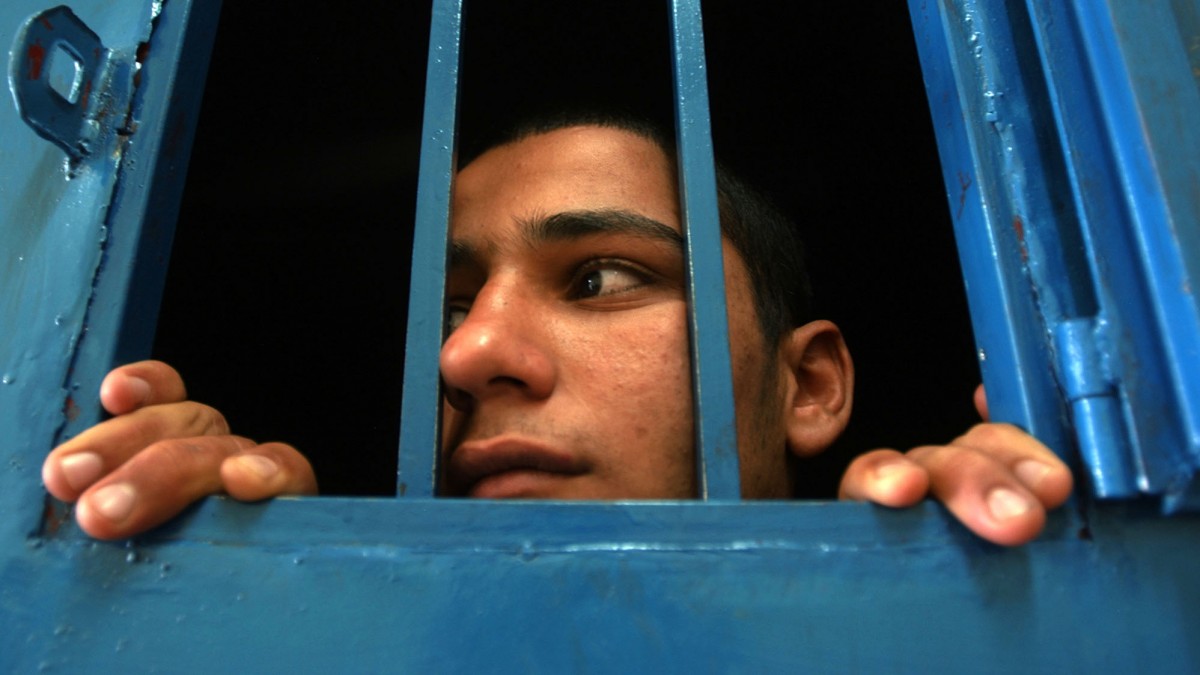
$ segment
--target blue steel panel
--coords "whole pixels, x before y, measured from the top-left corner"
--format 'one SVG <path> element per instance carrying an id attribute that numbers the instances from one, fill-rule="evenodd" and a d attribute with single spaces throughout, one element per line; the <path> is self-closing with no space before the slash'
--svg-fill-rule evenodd
<path id="1" fill-rule="evenodd" d="M 1191 672 L 1200 667 L 1200 582 L 1193 565 L 1200 548 L 1200 521 L 1195 516 L 1164 520 L 1148 510 L 1111 505 L 1089 513 L 1090 539 L 1076 535 L 1081 523 L 1073 513 L 1056 513 L 1045 538 L 1025 549 L 1003 549 L 980 542 L 933 505 L 904 513 L 852 504 L 731 503 L 649 504 L 500 503 L 465 500 L 379 500 L 311 499 L 250 505 L 212 499 L 156 534 L 128 545 L 89 543 L 67 523 L 57 535 L 32 542 L 0 570 L 0 583 L 7 591 L 0 668 L 137 671 L 206 672 L 235 663 L 245 671 L 532 672 L 977 672 L 981 667 L 1008 672 Z M 28 602 L 34 588 L 42 601 Z"/>
<path id="2" fill-rule="evenodd" d="M 687 250 L 690 331 L 695 420 L 697 473 L 701 496 L 706 499 L 740 499 L 740 480 L 725 297 L 722 250 L 711 135 L 700 0 L 671 0 L 671 18 L 681 202 Z"/>
<path id="3" fill-rule="evenodd" d="M 435 0 L 432 15 L 413 251 L 406 347 L 397 492 L 398 496 L 429 497 L 436 491 L 440 417 L 440 381 L 439 358 L 445 325 L 444 299 L 451 187 L 454 170 L 462 15 L 462 0 Z"/>
<path id="4" fill-rule="evenodd" d="M 0 105 L 0 344 L 0 457 L 24 480 L 0 494 L 5 542 L 13 542 L 36 529 L 44 495 L 38 484 L 36 467 L 53 442 L 72 400 L 67 386 L 73 345 L 81 331 L 90 288 L 99 262 L 106 230 L 102 219 L 95 217 L 108 202 L 115 180 L 115 163 L 104 152 L 72 176 L 64 152 L 41 138 L 21 119 L 11 97 L 6 92 Z M 10 41 L 40 7 L 27 3 L 4 3 L 0 8 L 5 53 L 11 60 Z M 102 35 L 107 44 L 136 43 L 137 37 L 115 31 L 111 23 Z M 14 45 L 19 54 L 34 45 Z M 33 73 L 26 70 L 12 75 L 29 78 Z M 90 8 L 80 8 L 80 13 L 88 17 Z"/>
<path id="5" fill-rule="evenodd" d="M 1057 394 L 1053 363 L 1038 311 L 1022 272 L 1024 224 L 1023 204 L 1014 204 L 1009 192 L 1024 188 L 1045 189 L 1042 175 L 1027 179 L 1025 169 L 1041 165 L 1015 153 L 1028 147 L 1001 137 L 1000 131 L 1034 134 L 1034 126 L 1027 121 L 1018 126 L 998 119 L 997 105 L 1012 102 L 1006 113 L 1029 115 L 1021 82 L 1017 65 L 1005 8 L 978 2 L 909 2 L 950 205 L 979 354 L 979 361 L 993 420 L 1011 422 L 1025 428 L 1065 458 L 1072 454 L 1067 413 Z"/>
<path id="6" fill-rule="evenodd" d="M 0 110 L 0 322 L 0 456 L 24 479 L 2 492 L 3 530 L 14 538 L 38 529 L 45 494 L 38 485 L 38 468 L 45 453 L 58 441 L 99 420 L 100 410 L 94 396 L 78 396 L 77 391 L 96 392 L 101 377 L 122 355 L 147 353 L 180 189 L 207 61 L 207 52 L 219 3 L 206 3 L 205 14 L 188 24 L 191 4 L 180 0 L 159 16 L 157 3 L 114 3 L 74 2 L 74 12 L 107 48 L 111 73 L 106 89 L 76 99 L 79 106 L 99 103 L 107 125 L 97 129 L 88 154 L 73 159 L 25 125 L 8 95 Z M 46 6 L 30 2 L 6 2 L 0 9 L 5 39 L 13 38 L 28 19 Z M 141 45 L 163 52 L 162 62 L 151 60 L 137 70 L 136 56 Z M 191 50 L 192 58 L 176 73 L 174 62 L 181 50 Z M 175 98 L 167 96 L 177 77 L 183 85 Z M 17 43 L 12 50 L 30 49 L 33 45 Z M 84 81 L 92 81 L 94 75 L 83 68 Z"/>
<path id="7" fill-rule="evenodd" d="M 1087 212 L 1088 245 L 1098 292 L 1111 335 L 1107 338 L 1121 356 L 1108 364 L 1120 396 L 1141 492 L 1166 495 L 1169 510 L 1186 498 L 1193 475 L 1200 465 L 1200 308 L 1193 290 L 1200 277 L 1200 126 L 1200 93 L 1189 57 L 1200 38 L 1194 3 L 1189 24 L 1179 20 L 1186 3 L 1162 1 L 1141 3 L 1069 3 L 1066 18 L 1074 20 L 1080 40 L 1079 56 L 1096 87 L 1079 97 L 1061 96 L 1057 101 L 1062 120 L 1058 131 L 1079 175 L 1079 207 Z M 1100 133 L 1093 139 L 1080 138 L 1070 124 L 1091 112 Z M 1089 188 L 1103 180 L 1115 190 L 1105 199 Z M 1096 164 L 1084 160 L 1095 150 L 1110 161 Z"/>

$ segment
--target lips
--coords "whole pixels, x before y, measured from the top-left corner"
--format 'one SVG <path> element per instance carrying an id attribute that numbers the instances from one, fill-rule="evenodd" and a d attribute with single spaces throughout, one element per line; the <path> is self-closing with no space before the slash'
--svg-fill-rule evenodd
<path id="1" fill-rule="evenodd" d="M 460 445 L 450 454 L 447 470 L 447 482 L 452 494 L 486 498 L 546 497 L 561 480 L 587 472 L 586 463 L 569 453 L 518 437 L 505 436 L 479 441 L 469 441 Z"/>

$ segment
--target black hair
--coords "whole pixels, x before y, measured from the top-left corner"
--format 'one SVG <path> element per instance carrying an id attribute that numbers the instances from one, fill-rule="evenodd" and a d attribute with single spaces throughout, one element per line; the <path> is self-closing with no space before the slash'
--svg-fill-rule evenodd
<path id="1" fill-rule="evenodd" d="M 792 329 L 810 319 L 812 292 L 806 267 L 804 247 L 796 227 L 767 197 L 740 179 L 727 167 L 718 162 L 716 168 L 718 203 L 722 231 L 741 256 L 750 276 L 757 316 L 767 345 L 772 348 Z M 565 109 L 528 118 L 484 137 L 460 154 L 460 164 L 464 166 L 489 149 L 521 140 L 528 137 L 574 126 L 599 126 L 627 131 L 652 141 L 671 159 L 676 156 L 674 139 L 652 120 L 621 111 L 613 112 L 590 109 Z"/>

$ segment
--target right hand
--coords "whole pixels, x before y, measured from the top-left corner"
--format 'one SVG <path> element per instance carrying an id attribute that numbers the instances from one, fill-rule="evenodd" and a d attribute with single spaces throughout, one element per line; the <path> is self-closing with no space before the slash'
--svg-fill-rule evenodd
<path id="1" fill-rule="evenodd" d="M 100 390 L 101 405 L 114 417 L 87 430 L 51 451 L 43 466 L 43 480 L 49 492 L 60 500 L 76 503 L 75 516 L 80 527 L 90 535 L 102 539 L 127 538 L 157 526 L 204 496 L 223 492 L 245 502 L 283 495 L 317 493 L 317 484 L 311 465 L 294 447 L 281 443 L 260 443 L 232 434 L 223 416 L 213 408 L 188 400 L 181 376 L 165 363 L 147 360 L 114 369 L 105 377 Z"/>
<path id="2" fill-rule="evenodd" d="M 980 536 L 998 544 L 1011 546 L 1023 544 L 1038 536 L 1044 527 L 1047 511 L 1062 506 L 1074 488 L 1070 469 L 1048 448 L 1032 436 L 1013 425 L 989 423 L 985 392 L 980 385 L 975 394 L 976 407 L 985 423 L 977 425 L 948 444 L 923 446 L 902 454 L 892 449 L 880 449 L 858 456 L 845 471 L 839 493 L 840 498 L 872 502 L 893 507 L 910 507 L 928 496 L 938 499 L 966 526 Z"/>

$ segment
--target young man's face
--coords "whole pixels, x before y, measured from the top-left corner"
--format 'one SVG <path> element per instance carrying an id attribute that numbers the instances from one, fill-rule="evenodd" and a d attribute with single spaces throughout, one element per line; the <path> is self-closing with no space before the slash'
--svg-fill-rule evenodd
<path id="1" fill-rule="evenodd" d="M 461 171 L 455 185 L 452 225 L 453 252 L 447 290 L 451 329 L 440 358 L 447 392 L 444 420 L 445 489 L 449 494 L 488 497 L 583 499 L 690 498 L 696 494 L 682 240 L 677 193 L 669 160 L 653 142 L 626 131 L 589 126 L 560 129 L 490 150 Z M 740 257 L 726 241 L 724 252 L 744 494 L 778 496 L 785 487 L 784 391 L 776 350 L 765 346 L 754 309 L 748 276 Z"/>

